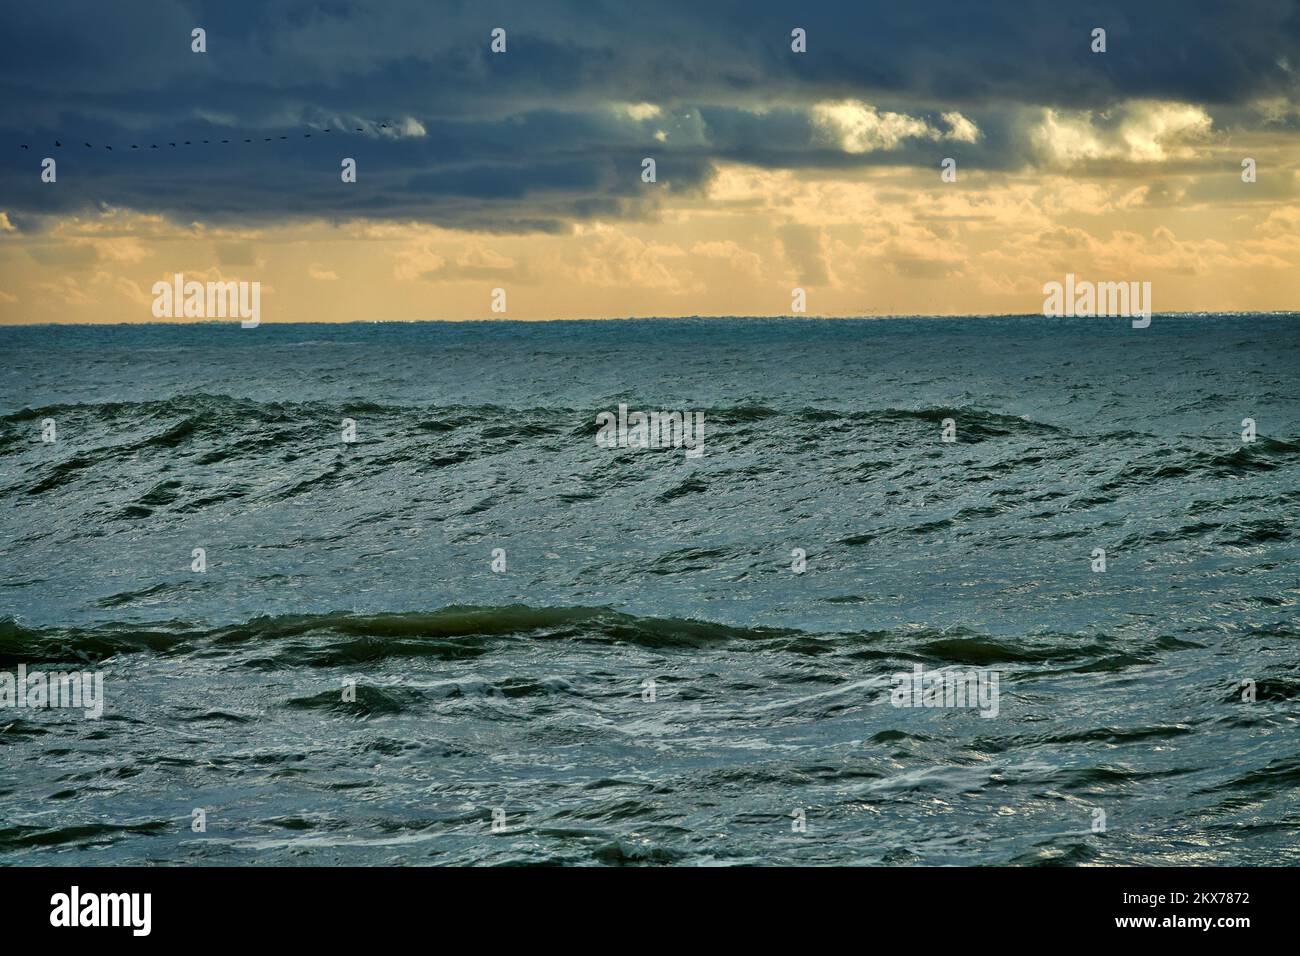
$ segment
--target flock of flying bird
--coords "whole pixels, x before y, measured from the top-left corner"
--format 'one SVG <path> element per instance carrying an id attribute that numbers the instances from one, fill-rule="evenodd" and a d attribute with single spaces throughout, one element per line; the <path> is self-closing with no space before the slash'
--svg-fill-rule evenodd
<path id="1" fill-rule="evenodd" d="M 228 144 L 233 141 L 229 139 L 214 140 L 205 139 L 197 141 L 189 140 L 165 143 L 168 147 L 189 146 L 197 142 L 205 145 L 212 143 Z M 57 148 L 62 148 L 65 143 L 56 139 L 53 144 Z M 263 137 L 262 142 L 273 142 L 277 137 Z M 137 149 L 146 148 L 139 144 L 131 144 L 130 149 Z M 255 143 L 255 138 L 244 138 L 243 143 Z M 382 129 L 390 128 L 390 124 L 382 123 L 377 126 Z M 93 143 L 83 142 L 84 148 L 94 148 Z M 23 143 L 19 147 L 25 151 L 30 148 L 29 144 Z M 319 131 L 326 134 L 332 132 L 330 128 L 326 127 Z M 159 149 L 159 144 L 148 144 L 149 149 Z M 285 135 L 279 135 L 278 140 L 286 140 L 290 137 Z M 365 132 L 365 128 L 359 127 L 354 130 L 359 133 Z M 312 133 L 304 133 L 301 138 L 311 138 Z M 113 150 L 113 145 L 105 145 L 104 148 L 109 151 Z"/>

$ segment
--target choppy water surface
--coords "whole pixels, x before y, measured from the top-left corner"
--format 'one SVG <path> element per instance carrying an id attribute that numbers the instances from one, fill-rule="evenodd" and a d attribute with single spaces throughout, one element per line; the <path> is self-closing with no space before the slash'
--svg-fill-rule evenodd
<path id="1" fill-rule="evenodd" d="M 1293 864 L 1300 860 L 1300 579 L 1295 518 L 1300 497 L 1300 326 L 1294 316 L 1158 317 L 1146 331 L 1109 319 L 723 320 L 531 324 L 0 328 L 0 669 L 100 667 L 108 696 L 100 721 L 69 711 L 0 709 L 0 863 L 442 863 Z M 704 410 L 706 454 L 597 448 L 595 416 L 622 403 L 640 410 Z M 917 665 L 997 671 L 1000 713 L 890 706 L 891 675 Z M 1242 443 L 1242 419 L 1255 419 L 1260 439 Z M 191 832 L 193 809 L 207 810 L 207 833 Z M 344 417 L 357 422 L 356 444 L 339 439 Z M 940 442 L 943 419 L 955 419 L 958 441 Z M 190 571 L 196 547 L 207 550 L 207 573 Z M 1107 572 L 1091 571 L 1093 549 L 1107 550 Z M 506 549 L 506 573 L 491 572 L 494 548 Z M 807 551 L 807 572 L 792 573 L 794 548 Z M 504 810 L 507 832 L 491 833 L 492 809 Z M 56 421 L 57 442 L 40 441 L 45 418 Z M 357 680 L 357 701 L 342 701 L 344 679 Z M 1241 700 L 1241 681 L 1255 680 L 1256 702 Z"/>

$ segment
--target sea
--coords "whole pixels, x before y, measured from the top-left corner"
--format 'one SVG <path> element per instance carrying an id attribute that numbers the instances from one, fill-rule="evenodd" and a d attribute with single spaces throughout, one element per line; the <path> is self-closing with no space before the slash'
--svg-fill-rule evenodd
<path id="1" fill-rule="evenodd" d="M 846 319 L 691 318 L 537 322 L 0 326 L 0 865 L 1297 865 L 1300 851 L 1300 314 L 1157 314 L 1145 330 L 1120 319 L 1027 316 Z M 699 453 L 668 440 L 601 442 L 601 415 L 701 415 Z M 19 694 L 18 672 L 102 677 L 100 714 Z"/>

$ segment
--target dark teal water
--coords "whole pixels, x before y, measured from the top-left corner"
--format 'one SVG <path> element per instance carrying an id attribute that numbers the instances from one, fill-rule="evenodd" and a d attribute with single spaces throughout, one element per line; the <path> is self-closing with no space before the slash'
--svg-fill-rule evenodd
<path id="1" fill-rule="evenodd" d="M 482 863 L 1293 864 L 1300 860 L 1300 571 L 1295 514 L 1300 503 L 1300 326 L 1296 316 L 1159 316 L 1143 331 L 1121 319 L 675 320 L 586 323 L 375 324 L 0 328 L 0 670 L 100 668 L 108 697 L 102 720 L 65 710 L 0 709 L 0 863 Z M 707 452 L 597 448 L 595 416 L 622 403 L 639 410 L 703 410 Z M 997 671 L 1000 713 L 890 706 L 891 675 L 916 665 Z M 356 420 L 357 442 L 340 441 L 342 419 Z M 1258 441 L 1242 443 L 1242 419 L 1257 421 Z M 191 831 L 193 809 L 207 810 L 207 832 Z M 792 573 L 793 548 L 807 551 L 807 571 Z M 1091 571 L 1093 549 L 1107 550 L 1107 571 Z M 943 419 L 955 420 L 957 442 L 940 441 Z M 41 442 L 42 420 L 56 421 L 57 441 Z M 207 550 L 207 572 L 190 570 L 197 547 Z"/>

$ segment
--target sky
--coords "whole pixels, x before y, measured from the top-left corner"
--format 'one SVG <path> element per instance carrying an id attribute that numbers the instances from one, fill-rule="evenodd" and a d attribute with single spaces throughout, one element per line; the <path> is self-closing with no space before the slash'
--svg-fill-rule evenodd
<path id="1" fill-rule="evenodd" d="M 789 315 L 802 288 L 809 316 L 1041 313 L 1044 285 L 1070 274 L 1096 281 L 1150 281 L 1155 312 L 1300 310 L 1300 0 L 1036 2 L 1029 0 L 894 2 L 552 2 L 283 0 L 112 4 L 53 0 L 0 5 L 0 323 L 153 322 L 154 283 L 173 279 L 260 282 L 262 322 Z M 343 160 L 355 160 L 356 182 L 343 182 Z M 42 181 L 44 159 L 54 159 L 54 182 Z M 504 289 L 504 312 L 493 312 L 494 290 Z M 495 29 L 504 30 L 504 52 L 492 51 Z M 194 52 L 194 29 L 203 29 L 205 52 Z"/>

